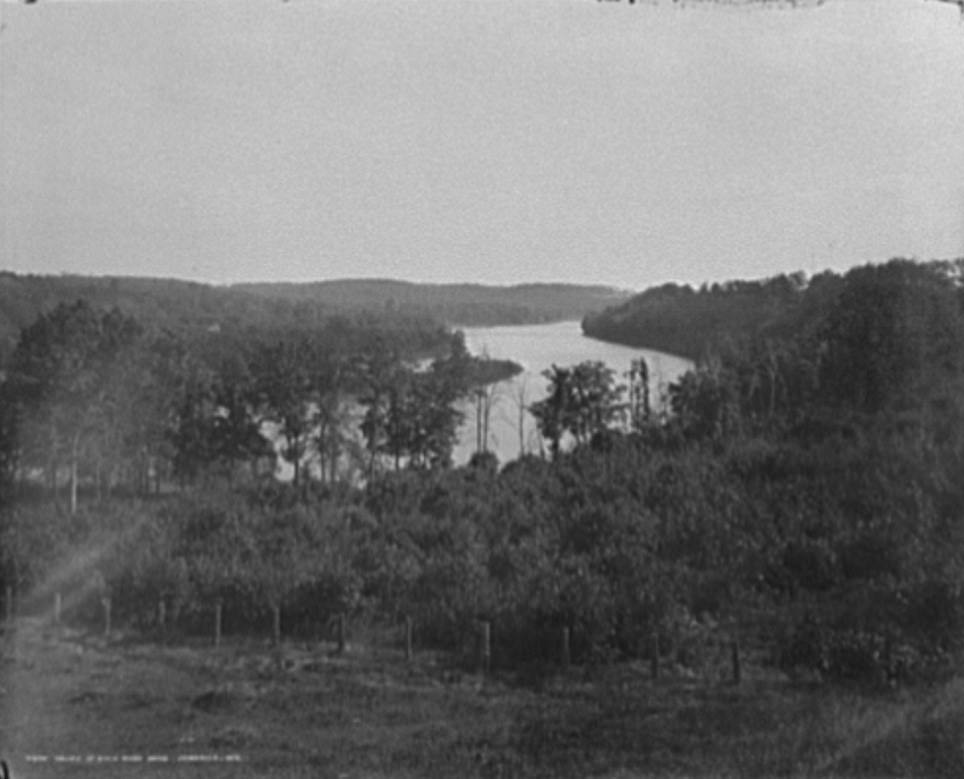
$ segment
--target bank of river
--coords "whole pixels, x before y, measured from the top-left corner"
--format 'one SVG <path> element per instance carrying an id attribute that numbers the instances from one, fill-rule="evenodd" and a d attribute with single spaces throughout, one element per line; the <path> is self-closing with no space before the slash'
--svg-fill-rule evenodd
<path id="1" fill-rule="evenodd" d="M 583 336 L 578 320 L 557 323 L 513 326 L 460 328 L 465 333 L 467 347 L 472 354 L 513 361 L 523 367 L 523 371 L 512 378 L 490 385 L 488 390 L 491 406 L 486 447 L 496 454 L 502 464 L 517 458 L 521 452 L 538 453 L 542 444 L 534 419 L 526 408 L 546 396 L 548 382 L 541 373 L 555 364 L 564 367 L 590 360 L 599 360 L 615 370 L 621 381 L 634 359 L 645 358 L 649 367 L 651 396 L 657 404 L 666 387 L 693 365 L 686 359 L 654 351 L 613 344 Z M 478 446 L 476 402 L 470 398 L 462 404 L 464 419 L 452 457 L 456 465 L 466 464 Z M 353 412 L 356 445 L 361 449 L 364 445 L 359 429 L 363 414 L 362 408 L 355 406 Z M 284 481 L 292 478 L 293 467 L 279 457 L 277 476 Z M 264 429 L 280 452 L 281 441 L 272 425 Z M 317 466 L 306 461 L 309 471 Z"/>
<path id="2" fill-rule="evenodd" d="M 692 365 L 690 361 L 676 356 L 604 342 L 583 336 L 578 320 L 547 324 L 474 328 L 463 328 L 469 350 L 474 354 L 486 354 L 492 358 L 513 360 L 524 367 L 523 373 L 491 387 L 492 407 L 489 418 L 488 447 L 504 463 L 519 456 L 520 451 L 539 452 L 540 440 L 534 419 L 524 408 L 546 396 L 547 381 L 541 373 L 553 365 L 570 366 L 588 360 L 599 360 L 615 370 L 620 378 L 629 368 L 632 360 L 643 357 L 649 365 L 651 397 L 658 398 L 669 383 L 674 381 Z M 464 464 L 476 449 L 478 441 L 477 417 L 475 403 L 470 401 L 463 406 L 465 421 L 460 430 L 454 456 L 456 464 Z"/>

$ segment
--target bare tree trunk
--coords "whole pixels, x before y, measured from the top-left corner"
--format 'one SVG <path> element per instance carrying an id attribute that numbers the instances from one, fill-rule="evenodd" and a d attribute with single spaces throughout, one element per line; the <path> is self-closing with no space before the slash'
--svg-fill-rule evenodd
<path id="1" fill-rule="evenodd" d="M 214 607 L 214 645 L 216 648 L 220 647 L 222 632 L 222 614 L 223 602 L 219 597 L 215 602 Z"/>
<path id="2" fill-rule="evenodd" d="M 654 630 L 650 636 L 650 656 L 651 676 L 654 680 L 659 678 L 660 663 L 659 650 L 659 640 L 658 633 Z"/>
<path id="3" fill-rule="evenodd" d="M 738 686 L 741 682 L 742 674 L 739 639 L 735 636 L 731 642 L 731 654 L 732 676 L 733 683 Z"/>
<path id="4" fill-rule="evenodd" d="M 476 453 L 481 453 L 483 450 L 482 427 L 482 406 L 483 390 L 479 389 L 476 392 Z"/>
<path id="5" fill-rule="evenodd" d="M 525 413 L 527 409 L 527 400 L 528 390 L 526 377 L 522 377 L 520 382 L 515 389 L 514 398 L 517 405 L 518 419 L 519 454 L 520 458 L 526 454 L 525 437 Z"/>
<path id="6" fill-rule="evenodd" d="M 337 478 L 337 464 L 340 454 L 340 449 L 337 443 L 333 442 L 331 450 L 329 454 L 329 475 L 328 480 L 330 484 L 334 484 Z"/>
<path id="7" fill-rule="evenodd" d="M 55 505 L 59 504 L 58 474 L 59 468 L 59 464 L 55 454 L 52 454 L 48 464 L 48 487 L 51 499 Z"/>
<path id="8" fill-rule="evenodd" d="M 346 650 L 346 616 L 343 612 L 337 616 L 336 627 L 337 634 L 336 635 L 337 647 L 336 651 L 338 655 L 343 655 Z"/>
<path id="9" fill-rule="evenodd" d="M 518 413 L 518 425 L 519 447 L 519 457 L 522 458 L 525 454 L 524 427 L 525 412 L 524 397 L 523 397 L 519 404 Z"/>
<path id="10" fill-rule="evenodd" d="M 71 516 L 75 515 L 77 510 L 78 474 L 78 466 L 79 434 L 75 434 L 72 443 L 71 451 L 70 474 L 70 512 Z"/>
<path id="11" fill-rule="evenodd" d="M 52 501 L 55 505 L 59 502 L 57 477 L 58 473 L 58 451 L 56 430 L 52 424 L 49 432 L 48 447 L 47 478 L 49 493 Z"/>
<path id="12" fill-rule="evenodd" d="M 486 675 L 491 671 L 491 625 L 489 621 L 482 621 L 480 625 L 479 650 L 478 666 L 481 674 Z"/>
<path id="13" fill-rule="evenodd" d="M 112 604 L 110 595 L 108 594 L 101 598 L 101 602 L 104 614 L 104 636 L 109 639 L 111 632 L 111 608 Z"/>
<path id="14" fill-rule="evenodd" d="M 489 433 L 489 429 L 491 410 L 491 397 L 486 392 L 484 409 L 483 430 L 483 452 L 488 452 Z"/>

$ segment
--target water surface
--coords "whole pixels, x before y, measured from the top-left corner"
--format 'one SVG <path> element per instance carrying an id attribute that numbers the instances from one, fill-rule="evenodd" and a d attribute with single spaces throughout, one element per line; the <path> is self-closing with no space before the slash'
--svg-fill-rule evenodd
<path id="1" fill-rule="evenodd" d="M 546 396 L 548 383 L 541 373 L 555 364 L 563 368 L 589 360 L 600 360 L 615 371 L 621 383 L 633 360 L 642 357 L 646 359 L 650 372 L 651 397 L 658 399 L 662 391 L 692 365 L 687 359 L 654 351 L 608 343 L 583 336 L 578 320 L 550 324 L 477 328 L 464 328 L 467 345 L 472 353 L 513 360 L 523 366 L 525 371 L 512 379 L 492 386 L 493 403 L 489 421 L 488 449 L 496 453 L 502 463 L 518 457 L 521 451 L 539 453 L 541 443 L 534 419 L 527 411 L 522 414 L 520 439 L 520 405 L 524 408 Z M 470 402 L 463 406 L 467 418 L 460 431 L 454 457 L 457 464 L 465 463 L 476 449 L 478 441 L 476 406 Z"/>

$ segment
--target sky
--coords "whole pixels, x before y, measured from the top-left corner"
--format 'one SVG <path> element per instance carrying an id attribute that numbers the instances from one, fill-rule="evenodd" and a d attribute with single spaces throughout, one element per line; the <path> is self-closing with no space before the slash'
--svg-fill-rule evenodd
<path id="1" fill-rule="evenodd" d="M 598 3 L 593 0 L 154 0 L 42 0 L 29 6 L 0 0 L 0 268 L 17 272 L 163 276 L 214 282 L 384 277 L 433 282 L 518 283 L 532 281 L 599 283 L 632 290 L 670 281 L 693 283 L 846 267 L 892 257 L 947 258 L 964 256 L 964 29 L 954 6 L 920 0 L 831 0 L 817 8 L 767 10 L 698 3 Z"/>

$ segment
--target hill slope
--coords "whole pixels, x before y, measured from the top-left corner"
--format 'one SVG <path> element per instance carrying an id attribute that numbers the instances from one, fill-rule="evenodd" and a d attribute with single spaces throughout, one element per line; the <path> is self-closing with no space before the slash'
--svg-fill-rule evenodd
<path id="1" fill-rule="evenodd" d="M 219 286 L 173 279 L 128 277 L 22 275 L 0 271 L 0 365 L 13 350 L 21 329 L 60 303 L 84 298 L 97 308 L 116 307 L 144 323 L 173 330 L 203 330 L 208 328 L 249 326 L 279 328 L 310 325 L 335 314 L 366 312 L 433 319 L 453 325 L 494 325 L 535 323 L 578 318 L 625 299 L 628 295 L 607 287 L 560 284 L 532 284 L 509 287 L 474 285 L 430 285 L 391 280 L 346 280 L 310 283 L 268 283 Z"/>
<path id="2" fill-rule="evenodd" d="M 583 331 L 591 337 L 635 347 L 648 348 L 697 359 L 727 340 L 739 340 L 760 336 L 783 338 L 811 326 L 822 318 L 821 314 L 832 301 L 840 287 L 841 278 L 829 271 L 807 280 L 802 273 L 754 281 L 733 281 L 722 284 L 704 285 L 697 290 L 687 285 L 668 284 L 648 289 L 618 305 L 583 318 Z"/>
<path id="3" fill-rule="evenodd" d="M 480 326 L 535 323 L 579 318 L 625 300 L 629 294 L 607 286 L 542 283 L 508 286 L 495 286 L 476 284 L 425 284 L 386 279 L 341 279 L 311 283 L 256 283 L 235 285 L 231 288 L 266 297 L 295 302 L 311 302 L 339 309 L 362 308 L 366 309 L 425 313 L 454 325 L 475 325 Z"/>

